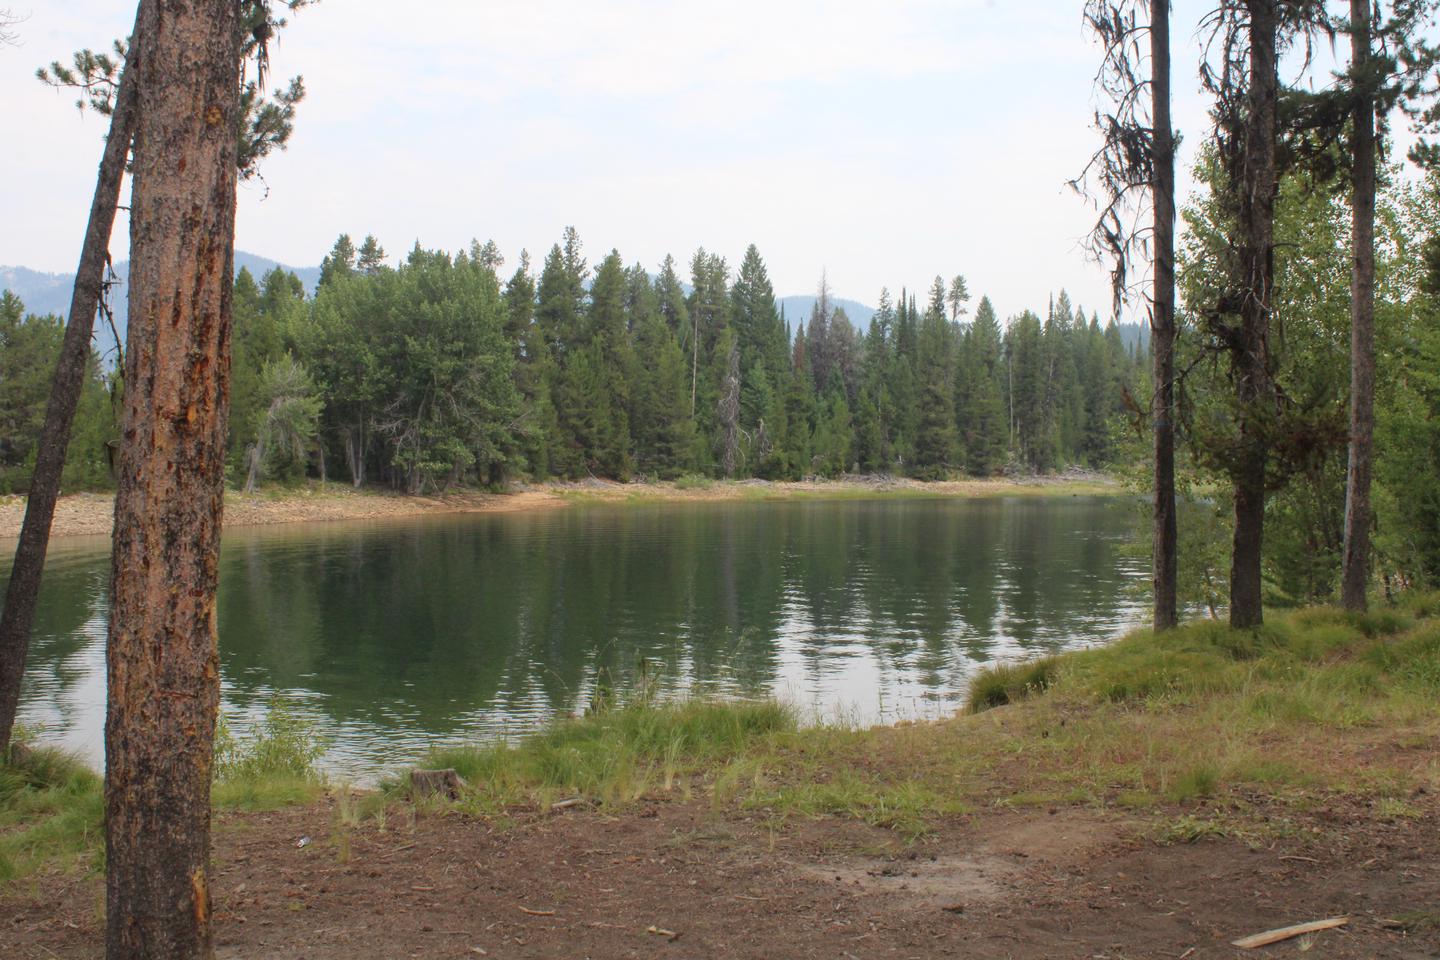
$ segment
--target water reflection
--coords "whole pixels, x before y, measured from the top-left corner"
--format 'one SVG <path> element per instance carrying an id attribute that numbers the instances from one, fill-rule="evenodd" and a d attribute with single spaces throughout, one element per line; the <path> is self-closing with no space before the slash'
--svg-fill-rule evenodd
<path id="1" fill-rule="evenodd" d="M 600 507 L 530 514 L 438 517 L 415 521 L 239 529 L 227 533 L 222 557 L 219 617 L 225 710 L 242 729 L 276 690 L 297 698 L 333 737 L 326 763 L 352 777 L 395 766 L 437 739 L 502 735 L 584 707 L 602 677 L 624 683 L 642 670 L 672 693 L 700 686 L 730 693 L 778 693 L 816 711 L 875 721 L 942 714 L 955 708 L 977 663 L 1110 638 L 1143 615 L 1128 585 L 1145 571 L 1119 548 L 1131 528 L 1127 504 L 1105 499 L 919 500 Z M 60 544 L 47 570 L 22 707 L 22 720 L 98 758 L 103 708 L 107 541 Z"/>

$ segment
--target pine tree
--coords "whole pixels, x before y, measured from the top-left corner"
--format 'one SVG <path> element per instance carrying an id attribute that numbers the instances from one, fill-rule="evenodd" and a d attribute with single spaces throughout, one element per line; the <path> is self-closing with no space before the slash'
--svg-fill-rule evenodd
<path id="1" fill-rule="evenodd" d="M 319 284 L 326 285 L 338 279 L 352 275 L 356 265 L 356 251 L 349 234 L 340 234 L 331 250 L 321 261 Z"/>
<path id="2" fill-rule="evenodd" d="M 605 410 L 605 421 L 595 432 L 596 447 L 587 452 L 587 456 L 604 475 L 619 479 L 627 479 L 631 470 L 631 440 L 629 424 L 630 385 L 634 378 L 635 361 L 630 339 L 626 307 L 627 295 L 626 271 L 618 251 L 612 250 L 597 271 L 591 294 L 588 326 L 590 335 L 598 346 L 600 391 L 602 396 L 594 398 L 595 407 Z"/>
<path id="3" fill-rule="evenodd" d="M 1019 456 L 1028 468 L 1035 471 L 1045 471 L 1052 465 L 1051 450 L 1046 433 L 1047 419 L 1045 407 L 1047 386 L 1042 325 L 1038 317 L 1030 311 L 1026 311 L 1012 322 L 1006 336 L 1006 345 L 1009 404 L 1011 409 L 1012 441 Z"/>
<path id="4" fill-rule="evenodd" d="M 383 268 L 386 254 L 376 238 L 372 235 L 367 235 L 359 250 L 355 265 L 357 271 L 363 274 L 370 275 Z"/>
<path id="5" fill-rule="evenodd" d="M 914 475 L 927 479 L 942 479 L 955 459 L 954 339 L 945 308 L 946 288 L 938 276 L 931 290 L 931 301 L 921 321 L 918 343 L 919 422 L 915 439 Z"/>
<path id="6" fill-rule="evenodd" d="M 1003 468 L 1008 437 L 1001 378 L 1002 370 L 1002 344 L 999 323 L 989 298 L 982 297 L 973 321 L 966 333 L 965 357 L 969 367 L 962 415 L 960 421 L 967 471 L 978 476 L 989 476 Z"/>
<path id="7" fill-rule="evenodd" d="M 209 887 L 212 759 L 220 693 L 215 612 L 226 440 L 238 143 L 229 133 L 241 124 L 241 5 L 228 0 L 141 3 L 135 32 L 144 52 L 139 58 L 131 219 L 130 309 L 123 425 L 115 509 L 108 635 L 105 783 L 106 952 L 109 957 L 209 957 L 213 952 Z"/>

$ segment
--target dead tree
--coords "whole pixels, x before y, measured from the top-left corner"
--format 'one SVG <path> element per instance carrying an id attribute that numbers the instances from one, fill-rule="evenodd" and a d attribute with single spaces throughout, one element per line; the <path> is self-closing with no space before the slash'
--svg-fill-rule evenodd
<path id="1" fill-rule="evenodd" d="M 1092 250 L 1112 263 L 1112 284 L 1117 315 L 1128 295 L 1132 262 L 1148 253 L 1152 271 L 1149 295 L 1154 384 L 1151 405 L 1153 448 L 1152 497 L 1152 552 L 1153 626 L 1158 633 L 1178 623 L 1178 540 L 1175 485 L 1175 378 L 1174 167 L 1175 141 L 1171 119 L 1170 89 L 1169 0 L 1090 0 L 1085 10 L 1086 23 L 1100 40 L 1105 53 L 1095 87 L 1109 103 L 1109 112 L 1097 111 L 1094 122 L 1104 141 L 1074 186 L 1084 191 L 1086 178 L 1097 179 L 1104 201 L 1090 241 Z M 1148 231 L 1142 224 L 1146 203 L 1152 216 Z M 1148 36 L 1149 74 L 1143 71 Z M 1148 13 L 1142 21 L 1140 11 L 1148 4 Z"/>

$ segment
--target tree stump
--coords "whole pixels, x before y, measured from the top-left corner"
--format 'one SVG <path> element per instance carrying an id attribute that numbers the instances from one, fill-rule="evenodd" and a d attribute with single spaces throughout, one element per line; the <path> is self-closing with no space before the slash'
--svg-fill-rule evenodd
<path id="1" fill-rule="evenodd" d="M 432 770 L 411 770 L 411 791 L 413 797 L 427 797 L 442 794 L 451 800 L 458 799 L 459 793 L 467 784 L 453 768 Z"/>

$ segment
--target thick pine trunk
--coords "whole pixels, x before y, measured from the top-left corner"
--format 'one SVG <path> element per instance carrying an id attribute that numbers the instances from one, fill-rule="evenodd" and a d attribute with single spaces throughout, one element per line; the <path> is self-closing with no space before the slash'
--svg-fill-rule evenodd
<path id="1" fill-rule="evenodd" d="M 1358 97 L 1353 120 L 1352 207 L 1351 401 L 1341 599 L 1347 610 L 1365 611 L 1370 567 L 1371 485 L 1373 453 L 1375 355 L 1374 351 L 1374 227 L 1376 183 L 1375 108 L 1372 96 Z M 1359 77 L 1371 60 L 1370 0 L 1351 0 L 1352 38 L 1352 71 Z"/>
<path id="2" fill-rule="evenodd" d="M 1235 521 L 1230 582 L 1230 624 L 1237 628 L 1251 628 L 1263 623 L 1261 569 L 1270 432 L 1274 411 L 1274 389 L 1271 377 L 1268 336 L 1272 303 L 1274 202 L 1276 194 L 1276 114 L 1278 94 L 1277 52 L 1278 0 L 1246 0 L 1249 13 L 1249 88 L 1243 125 L 1238 190 L 1241 265 L 1244 272 L 1235 365 L 1241 451 L 1234 472 Z"/>
<path id="3" fill-rule="evenodd" d="M 139 56 L 137 31 L 120 78 L 74 284 L 67 325 L 48 403 L 21 531 L 0 621 L 0 756 L 8 749 L 13 731 L 45 557 L 73 421 L 89 367 L 92 331 L 104 280 L 108 249 L 133 132 L 135 91 L 134 66 Z"/>
<path id="4" fill-rule="evenodd" d="M 1178 540 L 1175 485 L 1174 395 L 1175 303 L 1174 244 L 1175 207 L 1174 140 L 1171 119 L 1169 17 L 1170 0 L 1151 0 L 1151 29 L 1153 156 L 1154 271 L 1151 313 L 1154 393 L 1152 401 L 1154 411 L 1153 516 L 1152 547 L 1154 600 L 1153 623 L 1157 633 L 1172 628 L 1178 624 Z"/>
<path id="5" fill-rule="evenodd" d="M 109 960 L 212 957 L 208 879 L 211 767 L 218 694 L 215 606 L 228 406 L 239 74 L 238 5 L 231 0 L 145 0 L 136 34 L 144 43 L 138 74 L 131 240 L 130 311 L 122 442 L 114 527 L 106 732 L 107 954 Z"/>

